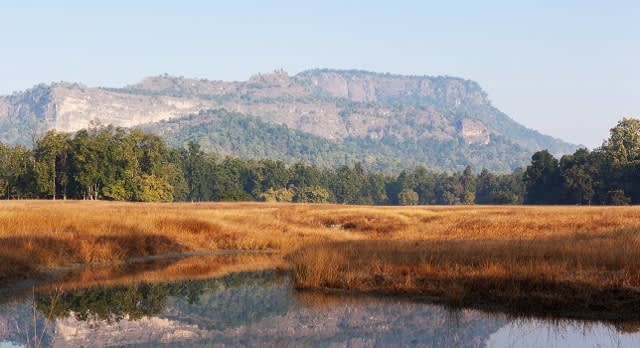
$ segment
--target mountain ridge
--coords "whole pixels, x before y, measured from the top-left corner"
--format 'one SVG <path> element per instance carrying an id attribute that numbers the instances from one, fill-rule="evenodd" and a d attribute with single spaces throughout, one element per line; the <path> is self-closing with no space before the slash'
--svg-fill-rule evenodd
<path id="1" fill-rule="evenodd" d="M 283 70 L 254 75 L 246 81 L 218 81 L 161 75 L 144 78 L 140 82 L 120 88 L 90 87 L 81 84 L 64 82 L 47 85 L 41 84 L 31 89 L 0 98 L 0 142 L 27 144 L 48 128 L 71 132 L 87 127 L 96 121 L 117 126 L 132 127 L 175 120 L 209 110 L 225 110 L 232 114 L 258 118 L 267 124 L 280 125 L 338 144 L 373 143 L 384 140 L 394 148 L 388 152 L 410 157 L 401 147 L 416 147 L 418 143 L 428 146 L 448 145 L 459 160 L 472 159 L 468 151 L 483 152 L 488 161 L 475 161 L 477 166 L 494 168 L 498 162 L 523 165 L 530 154 L 544 148 L 558 154 L 571 152 L 578 147 L 520 125 L 492 105 L 487 94 L 477 82 L 457 77 L 403 75 L 356 70 L 312 69 L 291 76 Z M 418 156 L 401 162 L 412 163 L 418 162 L 435 168 L 454 169 L 465 163 L 444 163 Z M 371 155 L 376 157 L 376 147 L 370 144 Z M 492 158 L 491 150 L 502 158 Z M 157 126 L 150 126 L 161 132 Z"/>

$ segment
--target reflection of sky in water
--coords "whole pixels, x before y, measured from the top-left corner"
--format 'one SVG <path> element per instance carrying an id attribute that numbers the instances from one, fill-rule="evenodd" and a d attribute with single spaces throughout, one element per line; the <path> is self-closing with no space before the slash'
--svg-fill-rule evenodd
<path id="1" fill-rule="evenodd" d="M 12 348 L 21 347 L 18 345 L 16 345 L 10 342 L 4 341 L 0 341 L 0 348 Z"/>
<path id="2" fill-rule="evenodd" d="M 640 347 L 640 333 L 628 334 L 623 334 L 614 327 L 598 323 L 581 323 L 573 321 L 558 322 L 551 325 L 547 322 L 540 320 L 533 320 L 524 319 L 513 321 L 501 328 L 491 336 L 487 343 L 487 347 L 519 347 L 523 348 L 534 347 L 544 347 L 551 348 L 560 347 L 573 348 L 596 347 Z"/>
<path id="3" fill-rule="evenodd" d="M 37 296 L 35 302 L 40 314 L 34 329 L 32 316 L 33 298 L 0 305 L 0 347 L 5 347 L 8 341 L 23 345 L 27 343 L 26 332 L 37 331 L 45 346 L 165 345 L 180 346 L 207 346 L 214 342 L 224 346 L 264 345 L 305 346 L 450 346 L 531 347 L 640 346 L 640 333 L 623 334 L 614 327 L 601 324 L 583 324 L 573 321 L 548 322 L 540 320 L 514 319 L 473 310 L 449 311 L 445 307 L 400 298 L 334 295 L 294 291 L 287 275 L 269 272 L 232 274 L 216 279 L 121 286 L 107 288 L 95 287 L 61 294 Z M 56 318 L 48 324 L 45 315 Z"/>

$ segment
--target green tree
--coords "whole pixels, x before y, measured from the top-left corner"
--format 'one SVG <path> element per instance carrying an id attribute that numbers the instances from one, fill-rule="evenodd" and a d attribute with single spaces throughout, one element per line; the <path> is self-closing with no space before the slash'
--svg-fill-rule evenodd
<path id="1" fill-rule="evenodd" d="M 169 202 L 173 201 L 173 187 L 163 178 L 159 178 L 153 175 L 143 174 L 139 182 L 140 187 L 139 194 L 134 197 L 134 200 L 144 202 Z"/>
<path id="2" fill-rule="evenodd" d="M 461 175 L 458 173 L 450 176 L 445 175 L 441 175 L 436 186 L 437 195 L 439 204 L 443 204 L 450 205 L 460 204 L 462 199 L 464 195 L 464 188 L 462 184 Z"/>
<path id="3" fill-rule="evenodd" d="M 36 184 L 41 195 L 51 197 L 54 201 L 59 193 L 65 199 L 67 192 L 67 186 L 69 183 L 69 179 L 68 175 L 69 171 L 68 165 L 69 155 L 70 137 L 64 133 L 59 133 L 54 130 L 50 130 L 42 138 L 37 141 L 34 151 Z"/>
<path id="4" fill-rule="evenodd" d="M 475 203 L 476 197 L 476 178 L 470 166 L 467 166 L 460 177 L 462 188 L 463 194 L 462 192 L 461 203 L 469 205 Z"/>
<path id="5" fill-rule="evenodd" d="M 367 203 L 372 204 L 371 199 L 367 193 L 367 183 L 368 181 L 363 168 L 360 163 L 356 163 L 353 169 L 345 165 L 338 167 L 333 174 L 330 184 L 330 190 L 338 203 L 346 203 L 350 204 Z"/>
<path id="6" fill-rule="evenodd" d="M 200 201 L 212 199 L 212 184 L 210 176 L 214 170 L 215 162 L 215 157 L 206 155 L 201 149 L 199 144 L 195 142 L 189 142 L 186 149 L 180 151 L 178 156 L 182 165 L 183 173 L 187 188 L 187 200 L 194 201 Z"/>
<path id="7" fill-rule="evenodd" d="M 213 172 L 213 193 L 212 197 L 214 200 L 231 201 L 249 201 L 255 199 L 244 189 L 248 186 L 248 180 L 252 178 L 249 174 L 250 168 L 246 162 L 234 157 L 226 157 L 223 161 L 215 165 Z"/>
<path id="8" fill-rule="evenodd" d="M 610 157 L 613 163 L 618 164 L 622 164 L 637 160 L 640 160 L 640 120 L 631 118 L 623 118 L 617 125 L 610 130 L 610 137 L 603 145 L 604 150 Z"/>
<path id="9" fill-rule="evenodd" d="M 421 166 L 417 166 L 413 171 L 412 176 L 413 176 L 414 190 L 418 193 L 419 197 L 419 204 L 433 204 L 437 203 L 436 188 L 436 175 L 432 172 L 428 171 L 425 167 Z"/>
<path id="10" fill-rule="evenodd" d="M 0 185 L 3 191 L 4 198 L 31 198 L 36 196 L 37 189 L 35 186 L 35 174 L 33 156 L 32 151 L 21 145 L 11 147 L 2 145 L 0 148 Z"/>
<path id="11" fill-rule="evenodd" d="M 419 201 L 419 199 L 418 194 L 414 191 L 410 189 L 406 188 L 401 191 L 398 195 L 399 204 L 404 206 L 411 205 L 417 205 Z"/>
<path id="12" fill-rule="evenodd" d="M 284 162 L 265 159 L 266 160 L 260 160 L 257 164 L 258 171 L 260 172 L 260 176 L 262 179 L 261 185 L 261 190 L 264 191 L 271 188 L 276 190 L 279 189 L 286 188 L 289 181 L 289 173 Z"/>
<path id="13" fill-rule="evenodd" d="M 386 204 L 388 201 L 388 196 L 385 189 L 385 178 L 383 174 L 379 173 L 372 173 L 368 175 L 367 181 L 368 181 L 366 188 L 368 199 L 374 204 Z"/>
<path id="14" fill-rule="evenodd" d="M 631 201 L 630 197 L 629 197 L 625 194 L 624 190 L 619 189 L 617 190 L 613 190 L 608 192 L 608 202 L 606 203 L 613 205 L 628 205 Z"/>
<path id="15" fill-rule="evenodd" d="M 559 196 L 561 197 L 558 193 L 561 187 L 561 177 L 557 159 L 546 150 L 535 152 L 532 158 L 531 165 L 528 166 L 524 174 L 524 181 L 526 185 L 526 190 L 525 203 L 530 204 L 554 204 L 559 202 Z"/>
<path id="16" fill-rule="evenodd" d="M 629 198 L 631 203 L 640 203 L 640 175 L 637 170 L 640 169 L 640 120 L 631 118 L 623 118 L 617 125 L 610 130 L 610 137 L 604 142 L 600 151 L 604 159 L 604 163 L 600 167 L 600 177 L 602 182 L 599 188 L 600 195 L 606 192 L 606 201 L 611 202 L 612 192 L 617 196 L 622 196 L 616 192 L 620 191 L 624 192 L 624 196 Z"/>
<path id="17" fill-rule="evenodd" d="M 595 194 L 594 185 L 594 181 L 596 177 L 596 172 L 590 158 L 590 152 L 586 149 L 579 149 L 572 155 L 566 155 L 561 158 L 560 163 L 560 167 L 562 179 L 563 190 L 565 197 L 565 203 L 576 204 L 588 204 L 590 205 Z"/>
<path id="18" fill-rule="evenodd" d="M 330 195 L 329 191 L 322 187 L 317 186 L 313 187 L 306 186 L 308 187 L 302 187 L 297 189 L 293 198 L 294 202 L 309 203 L 324 203 L 328 202 Z"/>
<path id="19" fill-rule="evenodd" d="M 498 181 L 496 175 L 492 173 L 487 169 L 483 169 L 478 177 L 477 181 L 476 194 L 476 202 L 479 204 L 495 204 L 495 192 L 498 185 Z"/>
<path id="20" fill-rule="evenodd" d="M 295 193 L 295 189 L 280 188 L 278 189 L 270 188 L 264 192 L 260 194 L 260 200 L 267 202 L 292 202 L 294 198 Z"/>
<path id="21" fill-rule="evenodd" d="M 315 187 L 320 186 L 321 182 L 321 172 L 317 167 L 313 166 L 308 166 L 301 162 L 293 164 L 289 169 L 289 180 L 288 184 L 296 188 L 309 187 Z"/>

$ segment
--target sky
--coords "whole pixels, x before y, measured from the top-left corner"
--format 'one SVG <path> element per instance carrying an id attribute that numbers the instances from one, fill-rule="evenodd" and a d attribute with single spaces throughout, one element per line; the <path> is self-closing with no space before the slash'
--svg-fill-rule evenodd
<path id="1" fill-rule="evenodd" d="M 450 75 L 475 80 L 483 87 L 494 105 L 525 126 L 567 141 L 592 147 L 598 146 L 621 117 L 640 117 L 640 1 L 490 1 L 345 1 L 197 1 L 193 0 L 171 1 L 71 1 L 0 0 L 0 95 L 10 94 L 43 82 L 68 81 L 94 86 L 118 87 L 134 83 L 147 76 L 162 74 L 218 80 L 245 80 L 255 73 L 284 69 L 292 74 L 311 68 L 357 69 L 415 75 Z"/>

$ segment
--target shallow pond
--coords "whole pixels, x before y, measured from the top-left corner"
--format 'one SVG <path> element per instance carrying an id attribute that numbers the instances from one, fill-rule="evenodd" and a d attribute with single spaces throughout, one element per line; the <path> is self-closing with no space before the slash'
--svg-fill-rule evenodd
<path id="1" fill-rule="evenodd" d="M 361 347 L 395 346 L 514 347 L 640 347 L 640 333 L 635 326 L 564 320 L 529 319 L 468 309 L 456 310 L 407 298 L 362 296 L 295 291 L 287 272 L 262 271 L 258 272 L 233 272 L 195 280 L 158 280 L 146 273 L 147 282 L 136 279 L 105 284 L 82 278 L 83 287 L 77 278 L 71 282 L 67 279 L 57 287 L 53 283 L 0 302 L 0 347 L 29 346 L 156 346 L 160 345 L 183 346 L 302 346 Z"/>

